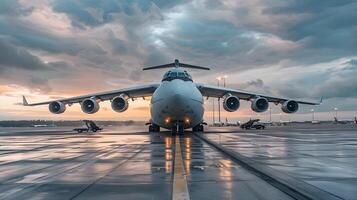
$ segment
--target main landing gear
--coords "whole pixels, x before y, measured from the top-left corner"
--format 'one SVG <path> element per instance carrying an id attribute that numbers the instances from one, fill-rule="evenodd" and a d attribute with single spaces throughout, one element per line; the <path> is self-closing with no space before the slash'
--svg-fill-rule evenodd
<path id="1" fill-rule="evenodd" d="M 160 132 L 160 127 L 159 126 L 155 124 L 151 124 L 150 126 L 149 124 L 149 132 Z"/>

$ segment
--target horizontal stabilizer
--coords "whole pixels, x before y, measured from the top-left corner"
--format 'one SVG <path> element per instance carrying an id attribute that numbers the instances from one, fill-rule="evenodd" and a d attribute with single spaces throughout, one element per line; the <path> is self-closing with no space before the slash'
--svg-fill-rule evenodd
<path id="1" fill-rule="evenodd" d="M 170 68 L 174 67 L 174 63 L 170 63 L 168 64 L 167 64 L 156 66 L 148 67 L 142 69 L 144 70 L 150 70 L 164 68 Z"/>
<path id="2" fill-rule="evenodd" d="M 210 68 L 198 66 L 188 64 L 180 63 L 180 67 L 189 68 L 197 69 L 206 70 L 210 70 Z"/>
<path id="3" fill-rule="evenodd" d="M 178 59 L 175 59 L 175 61 L 176 62 L 167 64 L 155 66 L 143 68 L 143 70 L 149 70 L 165 68 L 180 68 L 178 67 L 189 68 L 205 70 L 210 70 L 210 68 L 198 66 L 187 64 L 181 63 L 180 64 Z"/>

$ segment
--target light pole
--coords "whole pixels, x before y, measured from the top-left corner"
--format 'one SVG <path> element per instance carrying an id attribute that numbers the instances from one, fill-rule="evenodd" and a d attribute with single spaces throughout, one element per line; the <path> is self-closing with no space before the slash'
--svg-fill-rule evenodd
<path id="1" fill-rule="evenodd" d="M 270 114 L 270 122 L 272 122 L 272 111 L 271 107 L 269 108 Z"/>
<path id="2" fill-rule="evenodd" d="M 228 76 L 226 75 L 223 76 L 224 83 L 224 87 L 226 87 L 226 80 Z M 227 117 L 226 119 L 226 120 L 228 124 Z"/>
<path id="3" fill-rule="evenodd" d="M 225 74 L 222 78 L 224 82 L 224 87 L 226 87 L 226 79 L 229 77 L 226 75 Z"/>
<path id="4" fill-rule="evenodd" d="M 213 127 L 215 123 L 215 105 L 214 104 L 215 100 L 213 97 L 212 100 L 213 112 L 212 116 L 213 120 Z"/>
<path id="5" fill-rule="evenodd" d="M 336 107 L 334 108 L 335 112 L 335 117 L 337 120 L 338 114 L 338 108 Z"/>
<path id="6" fill-rule="evenodd" d="M 218 120 L 220 125 L 221 123 L 220 107 L 221 105 L 220 104 L 220 97 L 218 97 Z M 217 82 L 218 88 L 220 85 L 220 81 L 222 78 L 221 77 L 217 77 Z"/>
<path id="7" fill-rule="evenodd" d="M 312 120 L 313 122 L 315 118 L 315 114 L 314 111 L 315 113 L 314 109 L 311 109 L 312 115 Z"/>

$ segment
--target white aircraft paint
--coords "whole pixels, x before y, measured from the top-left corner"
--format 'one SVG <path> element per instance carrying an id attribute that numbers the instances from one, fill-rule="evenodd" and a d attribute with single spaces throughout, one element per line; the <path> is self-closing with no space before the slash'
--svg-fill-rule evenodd
<path id="1" fill-rule="evenodd" d="M 160 85 L 156 90 L 152 96 L 150 109 L 152 122 L 164 128 L 170 128 L 174 126 L 177 122 L 181 123 L 185 129 L 193 127 L 203 122 L 204 107 L 203 104 L 204 104 L 203 97 L 201 93 L 196 86 L 192 81 L 186 81 L 179 79 L 175 79 L 170 81 L 163 81 Z M 170 72 L 178 73 L 179 72 L 184 73 L 184 69 L 178 68 L 176 69 L 170 70 Z"/>

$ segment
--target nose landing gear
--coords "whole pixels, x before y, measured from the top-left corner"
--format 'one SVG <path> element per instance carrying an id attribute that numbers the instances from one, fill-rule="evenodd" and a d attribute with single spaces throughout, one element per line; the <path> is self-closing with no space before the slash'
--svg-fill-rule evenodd
<path id="1" fill-rule="evenodd" d="M 183 125 L 177 124 L 176 125 L 172 127 L 171 132 L 173 135 L 177 133 L 180 134 L 184 134 L 184 129 Z"/>

